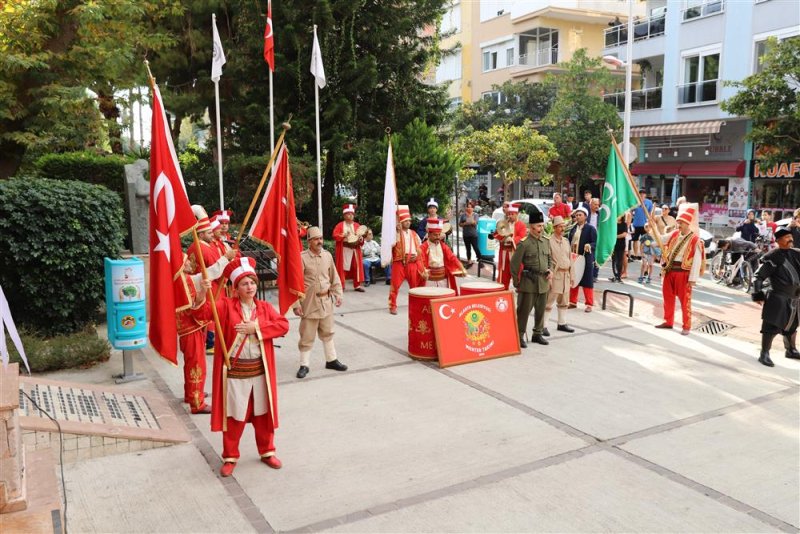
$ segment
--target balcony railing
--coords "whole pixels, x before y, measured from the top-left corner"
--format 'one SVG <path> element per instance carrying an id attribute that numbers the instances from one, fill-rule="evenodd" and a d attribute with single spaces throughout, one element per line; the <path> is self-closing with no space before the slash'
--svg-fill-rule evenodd
<path id="1" fill-rule="evenodd" d="M 558 64 L 558 48 L 550 48 L 548 49 L 542 49 L 530 54 L 523 54 L 519 56 L 517 66 L 524 68 L 532 68 L 550 65 Z"/>
<path id="2" fill-rule="evenodd" d="M 701 4 L 687 8 L 682 11 L 682 21 L 687 21 L 712 15 L 724 12 L 724 0 L 707 0 Z"/>
<path id="3" fill-rule="evenodd" d="M 642 19 L 634 22 L 634 42 L 665 34 L 665 28 L 666 14 L 661 14 Z M 627 43 L 628 32 L 628 28 L 627 24 L 622 24 L 604 30 L 605 44 L 606 49 Z"/>
<path id="4" fill-rule="evenodd" d="M 631 111 L 637 111 L 656 109 L 660 109 L 662 105 L 662 87 L 631 91 Z M 604 101 L 615 106 L 619 112 L 624 112 L 625 102 L 625 92 L 604 95 Z"/>
<path id="5" fill-rule="evenodd" d="M 719 85 L 720 81 L 715 79 L 699 82 L 695 82 L 678 86 L 678 93 L 679 105 L 698 104 L 706 102 L 713 102 L 717 100 L 719 89 Z"/>

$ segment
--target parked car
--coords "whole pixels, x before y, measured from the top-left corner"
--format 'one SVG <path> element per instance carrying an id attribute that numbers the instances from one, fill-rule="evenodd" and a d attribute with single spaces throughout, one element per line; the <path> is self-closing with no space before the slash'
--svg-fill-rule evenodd
<path id="1" fill-rule="evenodd" d="M 705 249 L 705 255 L 707 259 L 715 255 L 717 248 L 717 244 L 714 239 L 714 235 L 704 229 L 700 228 L 699 233 L 699 237 L 703 240 Z"/>
<path id="2" fill-rule="evenodd" d="M 544 216 L 544 220 L 546 223 L 549 219 L 548 215 L 550 207 L 553 205 L 553 201 L 546 199 L 522 199 L 518 200 L 513 200 L 512 203 L 520 203 L 520 207 L 519 220 L 527 224 L 530 218 L 530 214 L 536 211 L 540 211 Z M 495 210 L 492 214 L 492 218 L 498 221 L 504 218 L 502 207 Z"/>

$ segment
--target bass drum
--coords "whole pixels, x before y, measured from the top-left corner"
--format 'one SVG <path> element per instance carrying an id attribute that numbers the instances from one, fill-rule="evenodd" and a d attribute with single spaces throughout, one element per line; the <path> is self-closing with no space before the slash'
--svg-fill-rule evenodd
<path id="1" fill-rule="evenodd" d="M 585 256 L 581 255 L 572 254 L 573 261 L 571 267 L 571 287 L 574 288 L 578 286 L 583 277 L 585 271 L 586 265 Z"/>

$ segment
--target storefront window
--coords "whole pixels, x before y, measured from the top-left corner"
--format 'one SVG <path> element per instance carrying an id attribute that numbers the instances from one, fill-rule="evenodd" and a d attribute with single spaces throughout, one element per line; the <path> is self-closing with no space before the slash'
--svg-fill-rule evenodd
<path id="1" fill-rule="evenodd" d="M 754 185 L 753 190 L 753 198 L 752 205 L 757 209 L 770 209 L 776 211 L 775 221 L 776 220 L 790 215 L 795 208 L 800 207 L 800 183 L 795 179 L 758 179 L 753 181 Z M 786 214 L 781 213 L 783 210 Z"/>

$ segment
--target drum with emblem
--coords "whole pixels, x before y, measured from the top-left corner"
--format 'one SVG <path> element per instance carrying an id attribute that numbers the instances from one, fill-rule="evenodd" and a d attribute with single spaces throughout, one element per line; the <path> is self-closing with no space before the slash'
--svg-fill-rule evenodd
<path id="1" fill-rule="evenodd" d="M 436 361 L 438 357 L 433 329 L 432 310 L 431 300 L 455 296 L 455 291 L 449 288 L 431 287 L 417 287 L 409 290 L 408 341 L 408 354 L 412 359 Z"/>
<path id="2" fill-rule="evenodd" d="M 478 281 L 474 282 L 465 282 L 459 286 L 461 296 L 478 294 L 491 293 L 505 290 L 504 285 L 496 282 L 491 282 Z"/>

